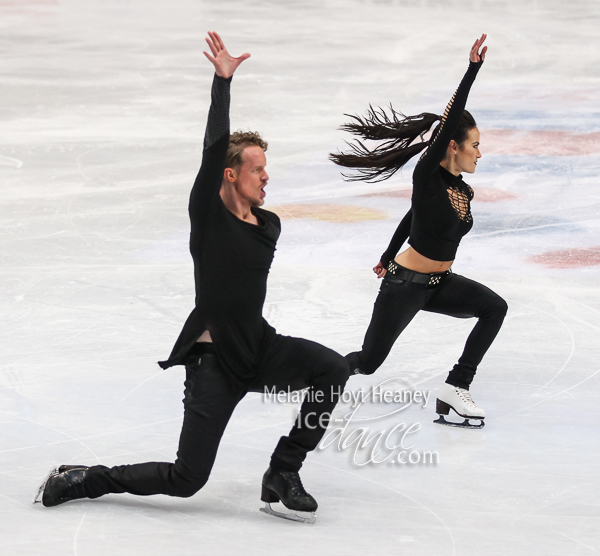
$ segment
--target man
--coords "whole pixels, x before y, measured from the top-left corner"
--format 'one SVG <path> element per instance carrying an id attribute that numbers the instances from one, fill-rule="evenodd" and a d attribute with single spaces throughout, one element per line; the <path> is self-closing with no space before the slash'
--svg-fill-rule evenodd
<path id="1" fill-rule="evenodd" d="M 153 462 L 109 468 L 104 466 L 62 466 L 52 472 L 40 489 L 37 500 L 49 507 L 78 498 L 96 498 L 108 493 L 159 494 L 189 497 L 203 487 L 209 477 L 221 437 L 234 408 L 248 391 L 289 391 L 309 388 L 295 424 L 288 436 L 280 439 L 263 479 L 261 498 L 266 504 L 265 512 L 290 518 L 272 510 L 269 503 L 280 501 L 290 510 L 313 513 L 307 518 L 296 519 L 313 522 L 317 503 L 304 489 L 298 473 L 308 452 L 316 448 L 326 429 L 330 415 L 348 378 L 348 367 L 344 358 L 328 348 L 307 340 L 278 335 L 262 316 L 267 278 L 280 230 L 280 218 L 262 208 L 268 179 L 265 154 L 267 145 L 257 133 L 229 132 L 229 94 L 231 78 L 239 65 L 250 56 L 230 57 L 218 33 L 210 33 L 207 42 L 213 55 L 203 52 L 215 67 L 211 104 L 204 142 L 203 161 L 190 196 L 189 211 L 191 222 L 190 248 L 194 263 L 196 290 L 196 306 L 188 318 L 168 360 L 159 364 L 164 368 L 184 364 L 186 368 L 184 418 L 176 462 Z"/>

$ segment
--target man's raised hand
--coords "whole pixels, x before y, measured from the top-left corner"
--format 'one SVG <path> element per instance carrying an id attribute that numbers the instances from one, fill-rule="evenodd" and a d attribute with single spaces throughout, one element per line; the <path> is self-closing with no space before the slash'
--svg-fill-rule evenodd
<path id="1" fill-rule="evenodd" d="M 216 74 L 219 76 L 227 79 L 233 75 L 239 65 L 245 60 L 250 57 L 250 53 L 245 53 L 236 58 L 230 56 L 220 36 L 215 32 L 208 32 L 209 37 L 205 38 L 212 53 L 212 56 L 205 51 L 204 54 L 214 66 Z"/>

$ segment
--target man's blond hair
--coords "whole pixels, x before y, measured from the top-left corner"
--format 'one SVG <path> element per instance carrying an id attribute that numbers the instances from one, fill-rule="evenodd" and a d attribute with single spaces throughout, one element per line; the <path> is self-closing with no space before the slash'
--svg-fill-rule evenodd
<path id="1" fill-rule="evenodd" d="M 239 130 L 230 135 L 230 140 L 225 162 L 225 167 L 237 170 L 242 163 L 242 152 L 246 147 L 257 146 L 266 151 L 268 147 L 268 143 L 264 140 L 258 132 L 244 131 Z"/>

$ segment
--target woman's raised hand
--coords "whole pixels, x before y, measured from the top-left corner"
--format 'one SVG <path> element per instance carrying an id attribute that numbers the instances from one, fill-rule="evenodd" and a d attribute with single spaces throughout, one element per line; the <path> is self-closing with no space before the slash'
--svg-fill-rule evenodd
<path id="1" fill-rule="evenodd" d="M 487 37 L 486 34 L 482 34 L 481 38 L 477 39 L 473 45 L 470 52 L 470 62 L 479 62 L 484 60 L 487 49 L 487 46 L 482 49 L 480 54 L 479 50 L 483 43 Z"/>
<path id="2" fill-rule="evenodd" d="M 240 56 L 235 58 L 230 55 L 225 47 L 223 42 L 217 32 L 208 32 L 209 37 L 205 39 L 212 53 L 212 57 L 204 50 L 204 54 L 214 66 L 216 74 L 219 76 L 227 79 L 233 75 L 239 65 L 245 60 L 250 57 L 250 53 L 245 53 Z"/>

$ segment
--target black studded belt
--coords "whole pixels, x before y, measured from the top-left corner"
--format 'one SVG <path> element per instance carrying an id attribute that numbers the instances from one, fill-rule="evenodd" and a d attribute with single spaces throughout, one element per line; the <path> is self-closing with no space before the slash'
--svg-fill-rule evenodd
<path id="1" fill-rule="evenodd" d="M 426 274 L 417 272 L 398 265 L 395 261 L 391 261 L 388 266 L 386 275 L 385 277 L 392 281 L 400 280 L 407 283 L 413 283 L 425 285 L 428 287 L 436 287 L 442 280 L 445 277 L 452 273 L 451 268 L 441 273 Z"/>

